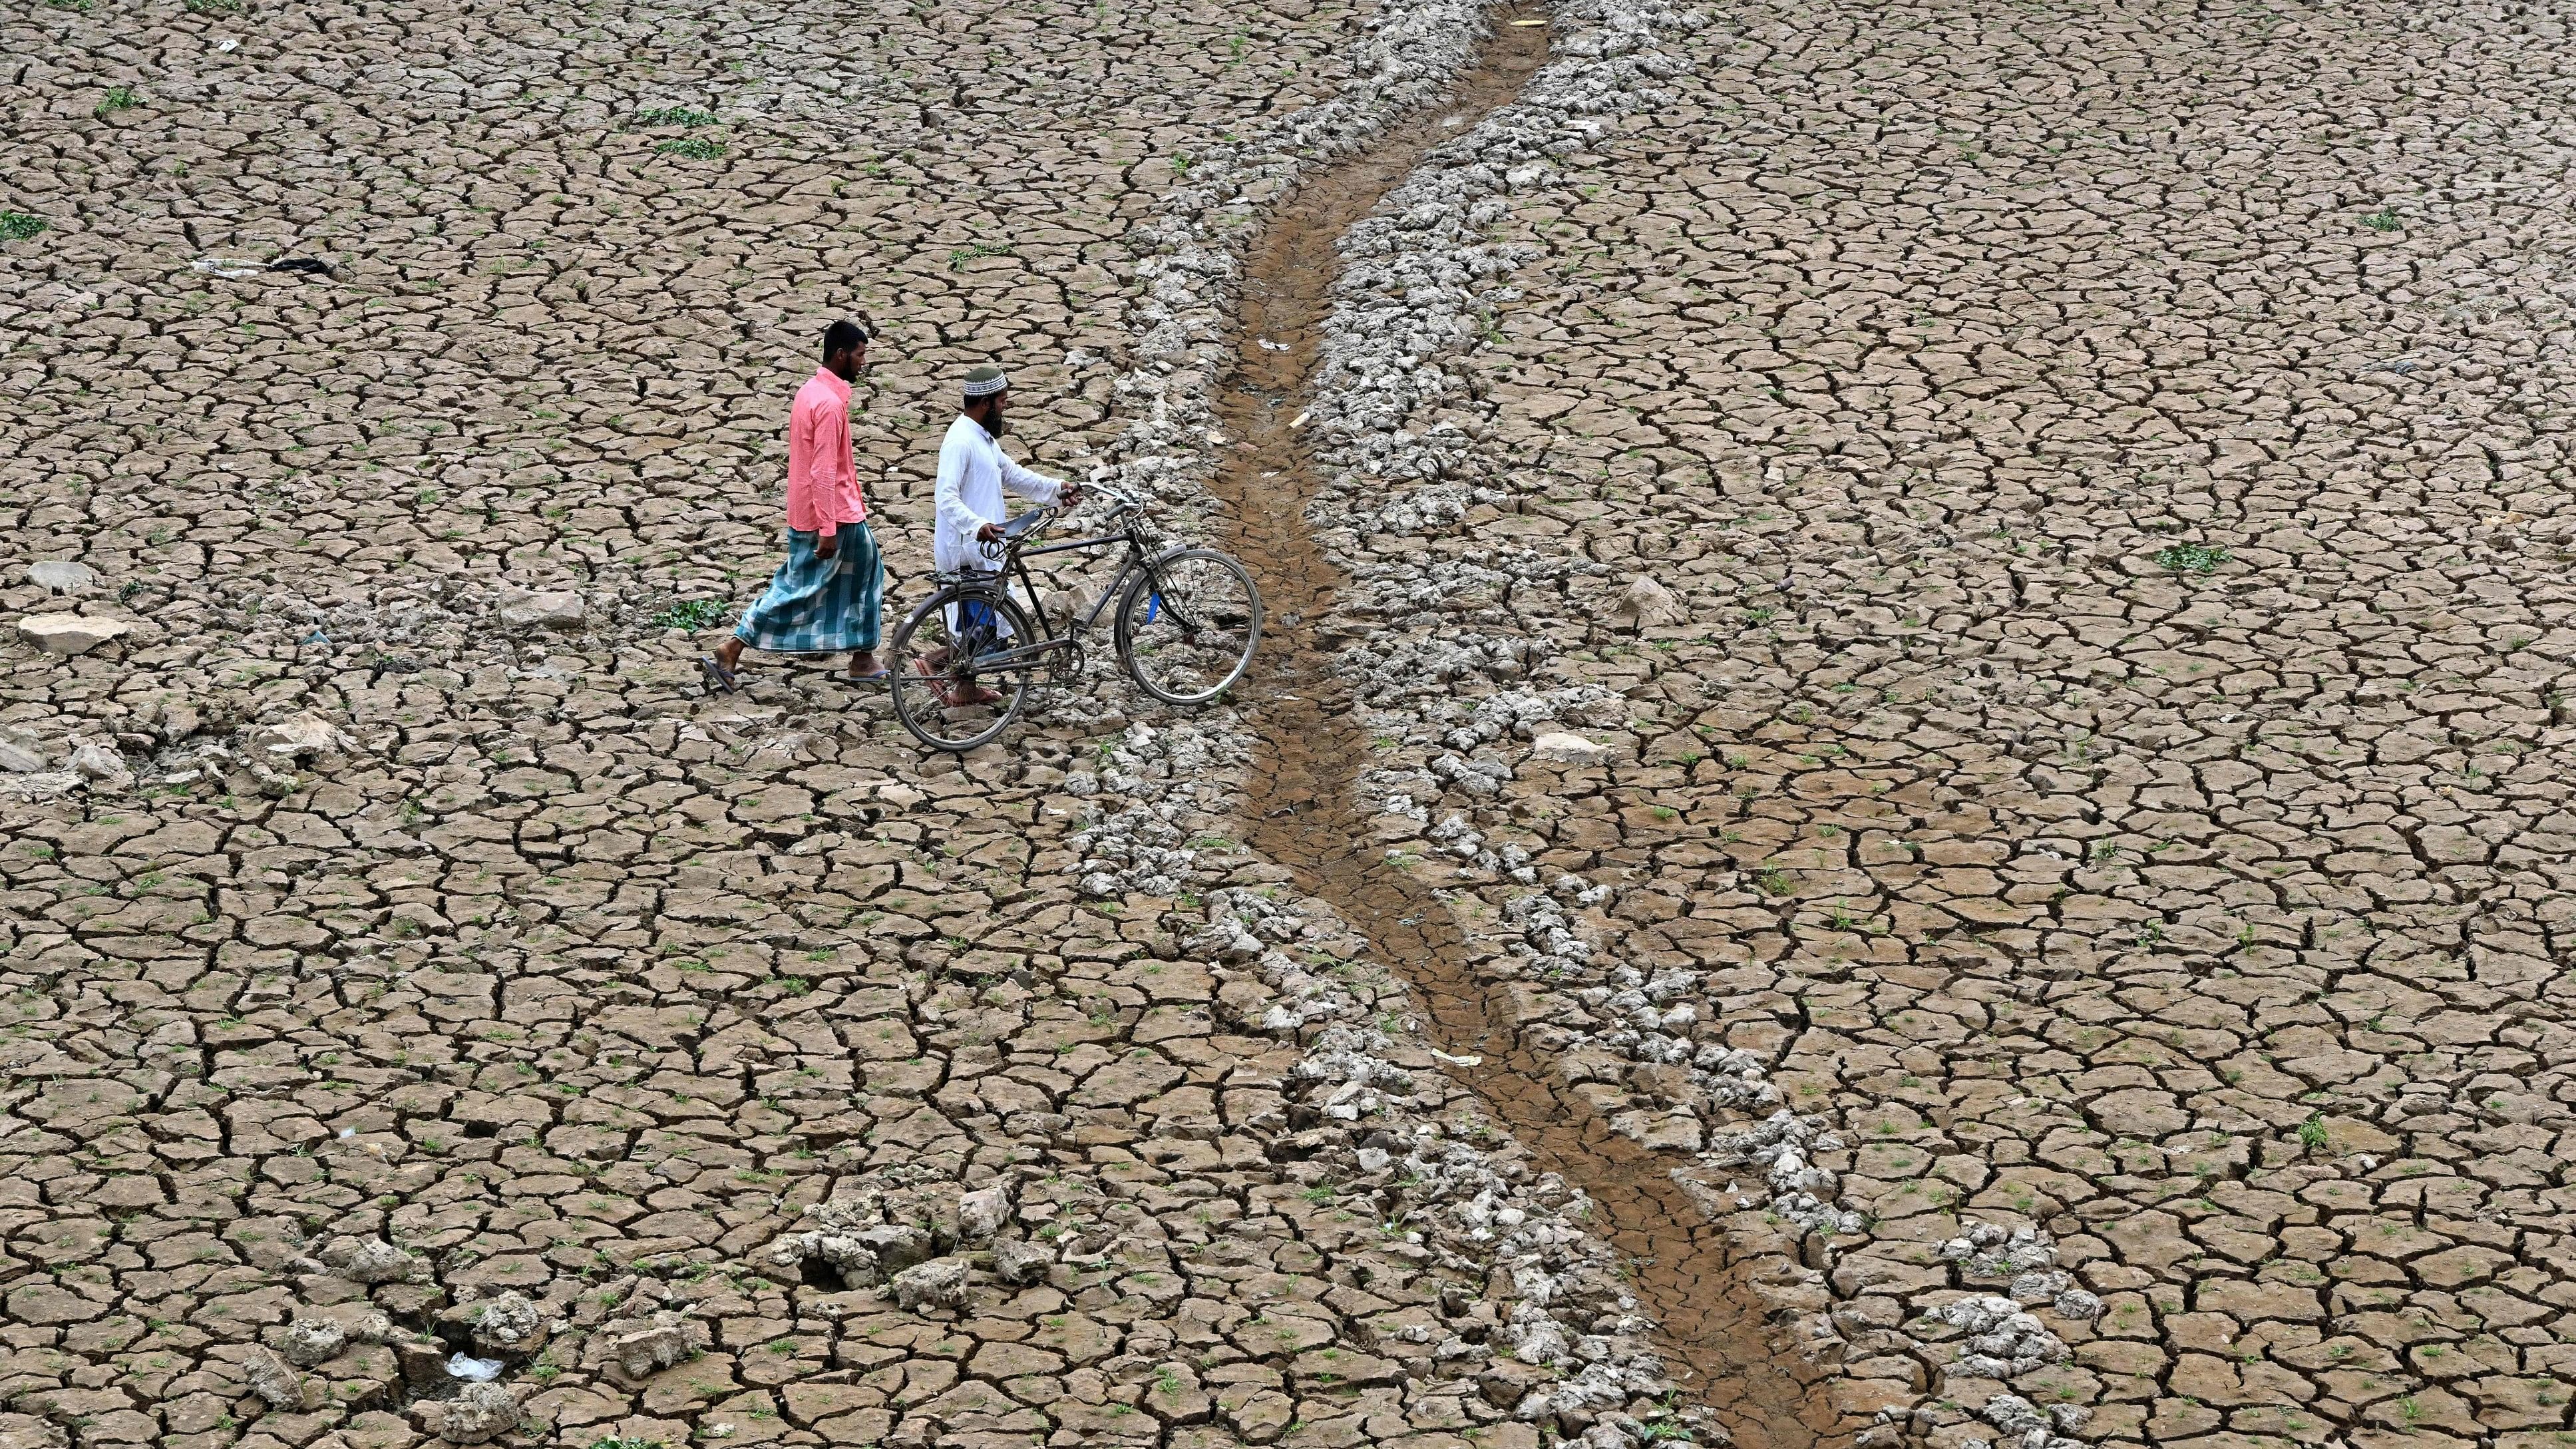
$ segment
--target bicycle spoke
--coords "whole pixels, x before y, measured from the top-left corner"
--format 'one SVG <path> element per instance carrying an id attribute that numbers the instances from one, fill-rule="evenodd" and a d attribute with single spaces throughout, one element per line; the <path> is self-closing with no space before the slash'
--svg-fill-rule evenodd
<path id="1" fill-rule="evenodd" d="M 1014 604 L 972 590 L 945 592 L 907 621 L 897 635 L 889 665 L 898 717 L 926 745 L 955 752 L 970 749 L 998 734 L 1015 717 L 1027 695 L 1035 666 L 1025 645 L 1030 637 L 1027 621 Z"/>
<path id="2" fill-rule="evenodd" d="M 1208 702 L 1241 677 L 1257 644 L 1260 616 L 1258 596 L 1249 575 L 1236 560 L 1211 550 L 1185 550 L 1157 558 L 1120 606 L 1119 639 L 1122 657 L 1134 679 L 1152 695 L 1172 703 L 1193 704 Z"/>

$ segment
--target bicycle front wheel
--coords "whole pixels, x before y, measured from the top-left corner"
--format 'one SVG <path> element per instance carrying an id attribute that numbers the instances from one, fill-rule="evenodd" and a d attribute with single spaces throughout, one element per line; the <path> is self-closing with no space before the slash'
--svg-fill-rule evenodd
<path id="1" fill-rule="evenodd" d="M 1037 666 L 1025 651 L 1037 637 L 1020 605 L 994 590 L 951 586 L 916 608 L 894 634 L 888 655 L 889 685 L 898 718 L 917 739 L 930 748 L 961 754 L 997 737 L 1019 714 L 1034 683 Z"/>
<path id="2" fill-rule="evenodd" d="M 1172 705 L 1205 705 L 1238 681 L 1246 672 L 1257 648 L 1263 617 L 1257 587 L 1245 566 L 1227 554 L 1209 549 L 1181 549 L 1154 558 L 1130 586 L 1120 604 L 1115 623 L 1115 644 L 1128 674 L 1151 696 Z"/>

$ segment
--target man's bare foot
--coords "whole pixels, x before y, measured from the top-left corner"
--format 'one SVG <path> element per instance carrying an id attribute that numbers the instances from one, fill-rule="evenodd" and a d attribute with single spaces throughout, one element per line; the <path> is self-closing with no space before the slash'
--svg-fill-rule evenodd
<path id="1" fill-rule="evenodd" d="M 739 636 L 726 638 L 714 651 L 718 661 L 726 671 L 732 672 L 738 669 L 740 660 L 746 646 Z"/>
<path id="2" fill-rule="evenodd" d="M 867 682 L 883 678 L 887 673 L 872 651 L 862 651 L 852 655 L 847 668 L 847 678 L 854 682 Z"/>

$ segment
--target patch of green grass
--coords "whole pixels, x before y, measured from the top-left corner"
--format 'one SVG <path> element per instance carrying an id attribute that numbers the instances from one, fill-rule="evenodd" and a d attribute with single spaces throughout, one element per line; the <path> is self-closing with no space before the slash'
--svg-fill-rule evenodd
<path id="1" fill-rule="evenodd" d="M 681 137 L 662 142 L 654 148 L 656 154 L 678 156 L 686 159 L 703 160 L 715 159 L 725 152 L 721 144 L 705 138 L 693 137 Z"/>
<path id="2" fill-rule="evenodd" d="M 624 129 L 637 130 L 673 126 L 688 128 L 715 124 L 717 118 L 713 113 L 678 107 L 640 110 L 627 119 Z"/>
<path id="3" fill-rule="evenodd" d="M 675 603 L 652 616 L 651 622 L 656 628 L 694 631 L 710 627 L 722 621 L 729 612 L 727 605 L 719 601 L 707 599 L 695 599 Z"/>
<path id="4" fill-rule="evenodd" d="M 2313 1114 L 2297 1128 L 2298 1139 L 2305 1148 L 2321 1149 L 2327 1146 L 2328 1140 L 2327 1130 L 2320 1114 Z"/>
<path id="5" fill-rule="evenodd" d="M 2152 561 L 2158 566 L 2177 573 L 2212 574 L 2221 565 L 2229 561 L 2232 555 L 2227 548 L 2200 544 L 2185 543 L 2168 546 L 2152 555 Z"/>
<path id="6" fill-rule="evenodd" d="M 142 104 L 139 93 L 133 87 L 117 86 L 110 88 L 94 110 L 94 115 L 103 117 L 121 111 L 138 107 Z"/>
<path id="7" fill-rule="evenodd" d="M 948 255 L 949 270 L 957 271 L 970 262 L 988 257 L 1010 255 L 1015 255 L 1011 245 L 1004 243 L 976 243 L 953 249 Z"/>
<path id="8" fill-rule="evenodd" d="M 2383 205 L 2380 211 L 2363 218 L 2363 224 L 2376 231 L 2391 232 L 2398 230 L 2401 224 L 2393 206 Z"/>
<path id="9" fill-rule="evenodd" d="M 13 211 L 0 211 L 0 240 L 12 241 L 29 239 L 40 234 L 48 229 L 49 223 L 45 218 Z"/>

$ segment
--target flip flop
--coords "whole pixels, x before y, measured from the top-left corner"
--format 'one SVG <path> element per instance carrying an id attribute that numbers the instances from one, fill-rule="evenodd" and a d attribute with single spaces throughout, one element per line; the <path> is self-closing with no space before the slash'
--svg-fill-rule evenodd
<path id="1" fill-rule="evenodd" d="M 845 672 L 842 679 L 852 684 L 868 684 L 881 685 L 888 684 L 892 678 L 891 670 L 880 666 L 876 671 L 866 674 L 852 674 Z"/>
<path id="2" fill-rule="evenodd" d="M 737 676 L 734 671 L 726 669 L 711 653 L 699 657 L 703 678 L 710 692 L 721 692 L 729 694 L 737 692 Z"/>
<path id="3" fill-rule="evenodd" d="M 958 704 L 953 686 L 943 681 L 924 659 L 917 657 L 910 661 L 912 671 L 924 681 L 929 693 L 944 707 L 955 708 Z"/>

